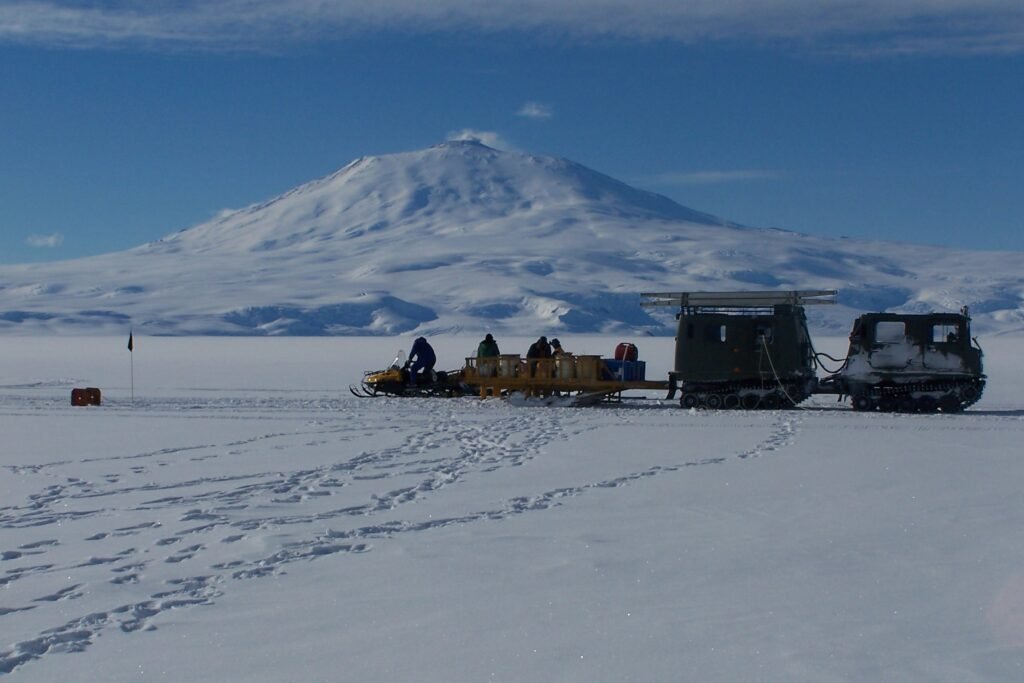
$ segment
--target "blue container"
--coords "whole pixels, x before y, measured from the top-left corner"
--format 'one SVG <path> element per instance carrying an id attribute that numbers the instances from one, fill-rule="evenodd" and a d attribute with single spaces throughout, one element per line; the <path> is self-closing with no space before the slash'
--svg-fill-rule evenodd
<path id="1" fill-rule="evenodd" d="M 615 381 L 645 381 L 645 361 L 627 361 L 604 359 L 603 361 L 608 370 L 610 376 L 603 377 L 603 379 Z"/>

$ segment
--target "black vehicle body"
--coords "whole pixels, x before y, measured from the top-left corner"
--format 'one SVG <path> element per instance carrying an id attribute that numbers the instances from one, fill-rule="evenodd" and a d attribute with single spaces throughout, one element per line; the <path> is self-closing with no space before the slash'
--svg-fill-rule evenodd
<path id="1" fill-rule="evenodd" d="M 808 331 L 804 306 L 836 303 L 833 289 L 783 292 L 684 292 L 643 294 L 643 306 L 679 306 L 674 368 L 670 375 L 670 398 L 681 389 L 680 405 L 689 408 L 768 408 L 794 406 L 813 394 L 838 394 L 841 400 L 848 396 L 857 411 L 958 412 L 980 400 L 985 384 L 981 348 L 971 336 L 969 312 L 912 314 L 872 313 L 861 315 L 853 324 L 848 352 L 839 369 L 819 381 L 816 370 L 822 367 Z"/>
<path id="2" fill-rule="evenodd" d="M 854 323 L 850 336 L 849 351 L 841 369 L 822 381 L 818 391 L 850 396 L 854 409 L 909 412 L 958 412 L 978 401 L 985 387 L 981 349 L 971 337 L 969 315 L 965 307 L 960 313 L 897 314 L 893 313 L 873 313 L 860 316 Z"/>
<path id="3" fill-rule="evenodd" d="M 835 291 L 761 292 L 712 292 L 644 294 L 644 306 L 670 305 L 679 307 L 674 366 L 670 376 L 670 385 L 681 390 L 680 405 L 689 408 L 771 408 L 796 405 L 811 395 L 817 386 L 815 354 L 807 328 L 804 306 L 810 304 L 833 303 Z"/>

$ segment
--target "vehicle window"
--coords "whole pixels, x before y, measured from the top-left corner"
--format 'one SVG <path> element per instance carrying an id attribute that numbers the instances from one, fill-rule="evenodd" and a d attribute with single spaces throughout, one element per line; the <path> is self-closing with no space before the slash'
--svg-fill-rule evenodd
<path id="1" fill-rule="evenodd" d="M 904 342 L 906 339 L 906 326 L 905 322 L 899 321 L 878 321 L 875 327 L 875 342 L 880 344 Z"/>
<path id="2" fill-rule="evenodd" d="M 705 336 L 705 340 L 711 342 L 725 342 L 727 337 L 727 326 L 723 324 L 721 325 L 707 325 L 704 330 Z"/>
<path id="3" fill-rule="evenodd" d="M 931 341 L 934 343 L 956 343 L 959 339 L 959 332 L 958 325 L 945 323 L 947 324 L 936 324 L 932 326 L 932 337 Z"/>

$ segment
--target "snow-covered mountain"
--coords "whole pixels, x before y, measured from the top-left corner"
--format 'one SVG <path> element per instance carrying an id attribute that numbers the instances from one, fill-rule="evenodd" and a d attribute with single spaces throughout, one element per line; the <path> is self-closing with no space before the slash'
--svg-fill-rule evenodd
<path id="1" fill-rule="evenodd" d="M 811 311 L 816 327 L 845 332 L 856 312 L 864 310 L 954 310 L 970 305 L 979 332 L 1024 331 L 1024 253 L 967 251 L 912 245 L 819 238 L 790 232 L 743 227 L 682 206 L 566 160 L 496 150 L 474 142 L 449 142 L 421 151 L 358 159 L 330 176 L 298 187 L 265 203 L 226 213 L 211 221 L 128 251 L 62 262 L 0 267 L 0 332 L 69 331 L 95 333 L 134 330 L 148 334 L 395 334 L 493 330 L 504 333 L 669 333 L 672 315 L 640 309 L 638 294 L 643 291 L 836 288 L 841 305 Z"/>

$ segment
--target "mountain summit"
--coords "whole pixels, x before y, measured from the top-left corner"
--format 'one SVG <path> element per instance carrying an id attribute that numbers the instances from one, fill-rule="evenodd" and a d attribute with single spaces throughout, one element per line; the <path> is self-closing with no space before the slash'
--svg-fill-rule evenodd
<path id="1" fill-rule="evenodd" d="M 672 321 L 653 318 L 637 304 L 640 291 L 678 290 L 838 288 L 842 305 L 817 314 L 817 325 L 844 330 L 857 310 L 957 309 L 967 303 L 982 315 L 975 327 L 1022 328 L 1022 253 L 990 253 L 817 238 L 786 232 L 742 227 L 683 206 L 564 159 L 500 151 L 475 142 L 448 142 L 425 150 L 357 159 L 333 174 L 271 199 L 128 251 L 58 263 L 0 267 L 0 330 L 110 331 L 127 327 L 149 334 L 395 334 L 493 330 L 528 335 L 544 332 L 667 333 Z"/>
<path id="2" fill-rule="evenodd" d="M 338 241 L 364 243 L 387 239 L 420 240 L 469 234 L 481 237 L 506 235 L 511 223 L 522 238 L 543 237 L 553 228 L 614 217 L 632 221 L 683 221 L 714 225 L 723 224 L 718 218 L 685 208 L 663 196 L 639 190 L 567 160 L 502 152 L 473 141 L 447 142 L 423 151 L 357 159 L 329 177 L 303 185 L 273 200 L 226 215 L 213 222 L 189 229 L 163 241 L 198 251 L 236 251 L 240 248 L 253 252 L 294 249 L 300 252 Z"/>

